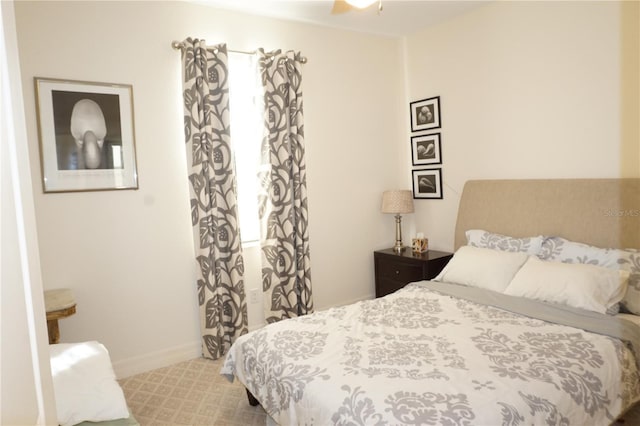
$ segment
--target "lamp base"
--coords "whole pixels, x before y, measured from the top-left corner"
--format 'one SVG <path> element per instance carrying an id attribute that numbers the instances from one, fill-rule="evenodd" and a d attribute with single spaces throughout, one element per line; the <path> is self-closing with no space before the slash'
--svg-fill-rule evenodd
<path id="1" fill-rule="evenodd" d="M 400 253 L 404 251 L 404 247 L 402 241 L 401 221 L 401 217 L 400 213 L 395 215 L 396 229 L 396 237 L 395 244 L 393 248 L 396 253 Z"/>
<path id="2" fill-rule="evenodd" d="M 394 252 L 398 253 L 399 254 L 405 251 L 406 247 L 401 245 L 395 245 L 393 248 Z"/>

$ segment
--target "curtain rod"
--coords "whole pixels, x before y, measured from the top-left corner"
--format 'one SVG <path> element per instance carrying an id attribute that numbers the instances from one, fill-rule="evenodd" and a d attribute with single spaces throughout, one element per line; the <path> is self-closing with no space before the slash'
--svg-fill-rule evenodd
<path id="1" fill-rule="evenodd" d="M 184 47 L 184 42 L 172 41 L 171 46 L 173 49 L 178 50 L 182 50 Z M 243 54 L 247 54 L 251 55 L 256 53 L 256 51 L 243 51 L 230 49 L 226 49 L 230 52 L 238 53 Z M 307 62 L 307 58 L 303 56 L 300 59 L 301 63 L 306 64 Z"/>

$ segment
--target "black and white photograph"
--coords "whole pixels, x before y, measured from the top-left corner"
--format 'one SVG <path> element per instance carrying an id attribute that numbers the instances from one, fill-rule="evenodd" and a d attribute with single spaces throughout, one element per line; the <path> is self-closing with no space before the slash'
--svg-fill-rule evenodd
<path id="1" fill-rule="evenodd" d="M 440 96 L 430 98 L 416 101 L 410 103 L 411 127 L 411 132 L 417 132 L 427 130 L 441 128 L 440 107 Z"/>
<path id="2" fill-rule="evenodd" d="M 44 192 L 84 191 L 118 189 L 138 189 L 135 154 L 132 85 L 127 85 L 38 78 L 35 79 Z"/>
<path id="3" fill-rule="evenodd" d="M 412 162 L 413 166 L 442 164 L 441 151 L 441 137 L 439 132 L 435 134 L 422 135 L 411 137 Z"/>
<path id="4" fill-rule="evenodd" d="M 442 184 L 442 172 L 440 167 L 435 169 L 428 169 L 414 170 L 412 171 L 413 179 L 413 199 L 443 199 Z"/>

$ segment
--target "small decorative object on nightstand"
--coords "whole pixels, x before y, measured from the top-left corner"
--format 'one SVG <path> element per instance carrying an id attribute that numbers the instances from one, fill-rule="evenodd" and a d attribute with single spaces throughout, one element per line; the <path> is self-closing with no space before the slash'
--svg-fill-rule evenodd
<path id="1" fill-rule="evenodd" d="M 414 253 L 423 253 L 427 251 L 428 251 L 428 239 L 424 237 L 424 233 L 417 233 L 415 238 L 412 239 L 412 249 Z"/>
<path id="2" fill-rule="evenodd" d="M 432 279 L 437 276 L 452 257 L 452 253 L 430 250 L 424 253 L 415 253 L 411 251 L 396 252 L 392 247 L 388 249 L 374 251 L 375 278 L 375 283 L 376 297 L 381 297 L 394 292 L 403 287 L 410 282 Z"/>

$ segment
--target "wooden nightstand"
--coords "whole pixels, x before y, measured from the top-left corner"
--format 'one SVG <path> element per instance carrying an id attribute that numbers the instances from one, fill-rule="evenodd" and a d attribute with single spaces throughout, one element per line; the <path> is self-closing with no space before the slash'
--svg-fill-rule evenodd
<path id="1" fill-rule="evenodd" d="M 375 285 L 376 297 L 381 297 L 391 293 L 403 287 L 410 282 L 425 280 L 429 280 L 437 276 L 452 257 L 452 253 L 430 250 L 424 253 L 413 253 L 410 247 L 399 254 L 395 252 L 392 248 L 388 249 L 380 250 L 374 252 L 375 275 Z"/>

